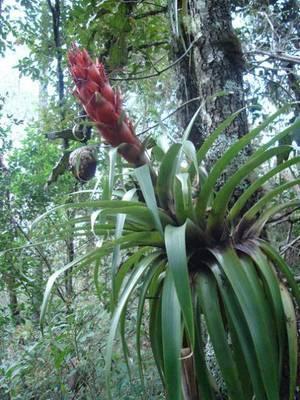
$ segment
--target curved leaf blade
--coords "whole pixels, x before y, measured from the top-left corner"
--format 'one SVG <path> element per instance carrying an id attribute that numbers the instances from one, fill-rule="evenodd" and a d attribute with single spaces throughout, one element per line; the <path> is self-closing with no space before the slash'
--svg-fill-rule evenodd
<path id="1" fill-rule="evenodd" d="M 165 243 L 167 254 L 169 268 L 173 277 L 177 295 L 183 315 L 184 322 L 190 343 L 190 347 L 194 349 L 194 322 L 192 301 L 190 285 L 189 284 L 189 276 L 187 262 L 186 247 L 185 240 L 186 224 L 179 227 L 175 227 L 168 225 L 165 230 Z"/>
<path id="2" fill-rule="evenodd" d="M 197 281 L 197 291 L 200 306 L 204 314 L 210 338 L 212 342 L 216 356 L 219 365 L 228 390 L 229 395 L 232 400 L 240 400 L 243 396 L 243 392 L 240 383 L 236 366 L 233 359 L 232 354 L 227 341 L 227 335 L 221 313 L 215 281 L 207 272 L 200 271 L 198 280 Z"/>
<path id="3" fill-rule="evenodd" d="M 281 293 L 284 310 L 286 318 L 286 326 L 288 342 L 289 362 L 289 400 L 293 400 L 295 395 L 297 379 L 298 348 L 297 329 L 297 320 L 293 303 L 291 299 L 288 291 L 283 284 L 281 286 Z"/>
<path id="4" fill-rule="evenodd" d="M 257 190 L 262 187 L 262 185 L 274 176 L 287 168 L 295 164 L 300 163 L 300 157 L 296 157 L 292 159 L 280 164 L 258 179 L 250 185 L 248 189 L 246 189 L 244 193 L 240 196 L 232 207 L 229 213 L 227 218 L 228 222 L 233 221 L 238 215 L 246 203 L 255 192 Z"/>
<path id="5" fill-rule="evenodd" d="M 249 278 L 246 274 L 247 269 L 244 268 L 235 252 L 231 248 L 221 252 L 211 249 L 212 254 L 215 256 L 225 274 L 233 289 L 248 325 L 254 345 L 260 371 L 268 400 L 279 400 L 278 372 L 278 368 L 270 335 L 268 328 L 269 323 L 265 319 L 266 315 L 266 311 L 261 308 L 261 296 L 257 297 L 257 287 L 253 291 L 253 282 L 249 282 Z"/>
<path id="6" fill-rule="evenodd" d="M 181 369 L 180 352 L 182 344 L 181 323 L 181 314 L 180 307 L 171 271 L 168 271 L 164 282 L 162 294 L 162 323 L 161 321 L 164 365 L 164 370 L 165 382 L 169 399 L 176 400 L 182 400 L 181 389 Z"/>
<path id="7" fill-rule="evenodd" d="M 284 153 L 292 147 L 288 146 L 280 146 L 266 151 L 252 158 L 242 166 L 237 172 L 232 175 L 217 194 L 214 201 L 213 201 L 207 224 L 209 231 L 212 231 L 223 223 L 227 211 L 227 207 L 233 192 L 239 183 L 256 168 L 274 156 Z"/>
<path id="8" fill-rule="evenodd" d="M 144 165 L 135 170 L 135 174 L 138 180 L 141 189 L 145 199 L 147 205 L 152 214 L 153 219 L 157 230 L 163 235 L 163 229 L 158 209 L 156 200 L 153 186 L 151 178 L 149 166 L 148 165 Z"/>

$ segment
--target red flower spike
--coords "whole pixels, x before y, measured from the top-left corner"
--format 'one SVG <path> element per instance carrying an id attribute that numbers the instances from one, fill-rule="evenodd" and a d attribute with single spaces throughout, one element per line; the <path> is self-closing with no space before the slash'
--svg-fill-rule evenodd
<path id="1" fill-rule="evenodd" d="M 114 91 L 111 87 L 103 65 L 97 61 L 94 63 L 88 53 L 85 49 L 81 50 L 74 45 L 68 53 L 69 68 L 75 84 L 75 89 L 73 93 L 82 103 L 89 117 L 95 122 L 98 129 L 105 140 L 114 147 L 122 145 L 119 152 L 127 161 L 136 165 L 144 164 L 147 160 L 143 148 L 142 144 L 135 134 L 133 125 L 129 120 L 122 108 L 121 96 L 119 91 Z"/>

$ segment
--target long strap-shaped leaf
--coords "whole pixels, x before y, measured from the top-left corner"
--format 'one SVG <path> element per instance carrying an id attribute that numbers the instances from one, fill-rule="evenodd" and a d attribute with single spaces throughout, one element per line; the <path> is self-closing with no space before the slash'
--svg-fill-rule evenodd
<path id="1" fill-rule="evenodd" d="M 209 273 L 200 270 L 198 281 L 197 279 L 197 291 L 201 308 L 204 314 L 210 338 L 212 342 L 215 354 L 228 390 L 229 395 L 232 400 L 239 400 L 243 398 L 243 393 L 237 371 L 227 339 L 227 335 L 221 313 L 215 281 Z"/>
<path id="2" fill-rule="evenodd" d="M 151 178 L 149 166 L 145 165 L 140 167 L 135 170 L 135 174 L 137 178 L 144 197 L 147 205 L 152 214 L 156 228 L 163 236 L 163 229 L 158 209 L 156 201 L 155 194 Z"/>
<path id="3" fill-rule="evenodd" d="M 176 178 L 174 186 L 174 192 L 176 215 L 177 221 L 182 225 L 188 218 L 195 222 L 193 202 L 192 199 L 192 188 L 188 173 L 176 174 Z"/>
<path id="4" fill-rule="evenodd" d="M 288 266 L 282 257 L 266 242 L 262 240 L 258 242 L 260 247 L 267 256 L 271 259 L 273 263 L 280 271 L 283 274 L 287 281 L 289 287 L 290 287 L 299 307 L 300 307 L 300 290 L 297 283 L 294 278 L 294 276 L 290 270 Z"/>
<path id="5" fill-rule="evenodd" d="M 111 216 L 121 214 L 125 214 L 127 215 L 126 219 L 130 221 L 136 222 L 138 224 L 146 226 L 151 230 L 155 228 L 161 233 L 159 229 L 162 229 L 162 226 L 164 226 L 172 221 L 167 214 L 162 211 L 157 209 L 155 215 L 155 220 L 152 210 L 147 208 L 136 206 L 138 207 L 122 207 L 111 209 L 107 209 L 103 210 L 102 215 L 109 215 Z M 158 229 L 158 225 L 161 227 Z M 156 222 L 159 221 L 159 224 Z"/>
<path id="6" fill-rule="evenodd" d="M 161 324 L 164 362 L 164 374 L 168 397 L 169 400 L 182 400 L 181 389 L 181 369 L 180 352 L 182 345 L 181 314 L 180 306 L 176 292 L 173 277 L 171 271 L 168 271 L 164 282 L 162 296 L 162 315 L 161 313 L 162 320 Z"/>
<path id="7" fill-rule="evenodd" d="M 87 201 L 81 201 L 74 203 L 66 203 L 62 205 L 55 207 L 41 215 L 32 222 L 31 228 L 32 228 L 49 215 L 59 210 L 67 209 L 71 208 L 78 209 L 85 209 L 89 208 L 96 209 L 102 208 L 103 209 L 109 208 L 128 207 L 133 206 L 146 207 L 145 203 L 134 201 L 112 200 L 89 200 Z"/>
<path id="8" fill-rule="evenodd" d="M 280 368 L 278 372 L 280 381 L 281 377 L 281 369 L 283 357 L 285 328 L 284 324 L 285 320 L 282 301 L 280 291 L 280 283 L 278 278 L 275 273 L 273 268 L 268 261 L 266 257 L 258 247 L 254 248 L 249 248 L 247 252 L 250 257 L 254 260 L 257 268 L 260 272 L 263 280 L 268 292 L 269 301 L 272 306 L 272 312 L 274 316 L 277 328 L 277 333 L 279 352 L 279 364 Z"/>
<path id="9" fill-rule="evenodd" d="M 267 221 L 274 215 L 280 212 L 286 208 L 299 208 L 300 206 L 300 200 L 296 200 L 285 203 L 286 204 L 281 204 L 270 207 L 263 212 L 253 225 L 252 224 L 248 230 L 248 234 L 251 238 L 252 235 L 259 236 Z M 244 217 L 241 221 L 239 226 L 245 226 L 249 225 L 250 220 Z"/>
<path id="10" fill-rule="evenodd" d="M 132 292 L 136 286 L 140 279 L 147 269 L 156 258 L 160 255 L 156 252 L 144 258 L 136 267 L 128 282 L 123 291 L 113 315 L 112 318 L 107 344 L 106 351 L 106 358 L 105 356 L 106 366 L 105 371 L 108 394 L 109 399 L 111 399 L 110 382 L 111 371 L 112 355 L 113 345 L 122 313 Z"/>
<path id="11" fill-rule="evenodd" d="M 227 211 L 227 207 L 233 192 L 238 184 L 248 175 L 256 168 L 274 156 L 284 153 L 292 147 L 288 146 L 280 146 L 266 151 L 252 158 L 247 162 L 235 173 L 229 179 L 224 185 L 221 190 L 217 193 L 216 197 L 212 204 L 212 209 L 209 215 L 208 221 L 207 223 L 209 232 L 213 231 L 216 226 L 220 226 L 223 222 Z"/>
<path id="12" fill-rule="evenodd" d="M 117 297 L 116 299 L 115 284 L 115 280 L 114 278 L 118 268 L 120 261 L 120 245 L 116 245 L 113 250 L 112 261 L 111 273 L 112 277 L 112 301 L 116 303 Z M 115 229 L 115 238 L 117 239 L 121 237 L 126 217 L 126 214 L 118 214 Z M 136 189 L 131 189 L 131 190 L 125 193 L 123 197 L 123 200 L 128 201 L 126 200 L 130 201 L 136 193 Z"/>
<path id="13" fill-rule="evenodd" d="M 253 206 L 244 214 L 243 218 L 247 219 L 248 220 L 252 220 L 256 214 L 260 211 L 261 211 L 264 206 L 264 205 L 269 204 L 271 199 L 278 195 L 282 193 L 286 190 L 292 187 L 300 184 L 300 178 L 293 180 L 280 185 L 274 189 L 270 191 L 265 195 Z"/>
<path id="14" fill-rule="evenodd" d="M 266 127 L 280 115 L 287 110 L 290 105 L 286 105 L 280 109 L 275 113 L 266 119 L 262 124 L 245 135 L 241 138 L 228 149 L 221 158 L 217 160 L 212 169 L 209 175 L 207 180 L 202 189 L 198 198 L 196 206 L 196 211 L 199 222 L 203 224 L 203 220 L 205 213 L 208 201 L 215 184 L 220 176 L 224 170 L 236 155 L 247 145 Z"/>
<path id="15" fill-rule="evenodd" d="M 251 257 L 241 257 L 240 261 L 246 275 L 252 291 L 254 301 L 258 302 L 260 306 L 260 314 L 259 318 L 262 318 L 266 334 L 268 331 L 270 335 L 269 340 L 272 350 L 272 357 L 269 361 L 274 361 L 274 368 L 277 368 L 276 372 L 277 374 L 278 385 L 279 387 L 278 371 L 280 370 L 279 365 L 279 352 L 278 343 L 276 335 L 276 325 L 272 311 L 273 311 L 269 301 L 266 295 L 265 287 L 261 285 L 261 278 L 256 269 L 253 261 Z"/>
<path id="16" fill-rule="evenodd" d="M 256 150 L 256 154 L 264 151 L 271 146 L 281 139 L 290 134 L 295 130 L 297 130 L 300 126 L 300 120 L 296 120 L 295 122 L 285 129 L 272 137 L 269 141 L 261 146 Z M 284 109 L 285 112 L 287 108 L 294 105 L 296 103 L 292 103 L 285 106 L 281 109 L 279 111 L 285 108 L 286 107 L 285 111 Z"/>
<path id="17" fill-rule="evenodd" d="M 194 296 L 196 297 L 195 302 L 195 350 L 194 355 L 196 375 L 198 385 L 198 389 L 201 399 L 206 400 L 216 400 L 215 392 L 217 391 L 217 387 L 215 383 L 206 364 L 205 357 L 205 344 L 203 339 L 202 328 L 202 320 L 201 309 L 198 296 Z"/>
<path id="18" fill-rule="evenodd" d="M 197 153 L 197 157 L 198 163 L 199 163 L 203 162 L 207 153 L 210 149 L 212 145 L 216 140 L 231 124 L 234 120 L 241 112 L 245 110 L 245 108 L 242 108 L 229 116 L 209 135 L 201 146 Z"/>
<path id="19" fill-rule="evenodd" d="M 117 299 L 119 296 L 119 294 L 123 283 L 130 269 L 133 269 L 135 265 L 137 265 L 141 258 L 142 257 L 143 257 L 148 254 L 147 253 L 151 252 L 151 248 L 146 246 L 144 246 L 139 249 L 135 251 L 132 255 L 127 258 L 125 262 L 121 265 L 117 273 L 114 278 L 115 294 Z M 114 310 L 115 304 L 112 304 L 112 310 Z"/>
<path id="20" fill-rule="evenodd" d="M 162 308 L 161 306 L 162 302 L 161 293 L 163 282 L 158 279 L 151 284 L 150 296 L 153 296 L 150 300 L 150 310 L 149 329 L 149 333 L 152 351 L 157 368 L 162 381 L 165 386 L 164 367 L 163 355 L 162 334 L 162 323 L 161 312 Z"/>
<path id="21" fill-rule="evenodd" d="M 104 181 L 102 184 L 103 191 L 102 192 L 102 199 L 105 200 L 111 200 L 115 178 L 115 167 L 117 154 L 117 150 L 116 148 L 112 148 L 109 152 L 109 169 L 108 176 L 104 176 Z M 95 188 L 94 191 L 92 192 L 95 192 Z"/>
<path id="22" fill-rule="evenodd" d="M 142 362 L 141 349 L 141 333 L 142 321 L 144 306 L 147 296 L 149 288 L 153 280 L 157 280 L 162 271 L 165 270 L 166 260 L 160 261 L 162 260 L 157 260 L 149 270 L 146 275 L 138 298 L 138 305 L 136 323 L 136 346 L 138 366 L 139 373 L 142 385 L 144 390 L 144 378 Z"/>
<path id="23" fill-rule="evenodd" d="M 170 205 L 172 201 L 173 183 L 174 181 L 177 168 L 177 162 L 179 151 L 180 153 L 181 145 L 179 144 L 173 144 L 165 155 L 161 164 L 157 180 L 156 189 L 159 201 L 160 206 L 166 210 L 168 210 Z"/>
<path id="24" fill-rule="evenodd" d="M 228 215 L 227 220 L 229 222 L 233 221 L 238 215 L 246 203 L 255 192 L 257 190 L 262 187 L 262 185 L 274 176 L 287 168 L 300 162 L 300 157 L 296 157 L 292 159 L 280 164 L 261 177 L 251 184 L 247 190 L 241 195 L 232 207 Z"/>
<path id="25" fill-rule="evenodd" d="M 231 248 L 221 252 L 211 249 L 212 253 L 216 258 L 232 287 L 241 308 L 249 329 L 254 346 L 259 367 L 268 400 L 279 400 L 278 367 L 274 354 L 274 350 L 270 336 L 273 332 L 269 332 L 265 318 L 265 313 L 260 302 L 263 297 L 257 298 L 257 292 L 258 288 L 254 291 L 251 283 L 240 260 L 236 254 Z"/>
<path id="26" fill-rule="evenodd" d="M 296 388 L 297 374 L 298 352 L 297 324 L 294 306 L 289 293 L 285 286 L 281 284 L 281 293 L 286 319 L 286 325 L 288 342 L 289 362 L 289 400 L 293 400 L 295 394 Z"/>
<path id="27" fill-rule="evenodd" d="M 168 225 L 165 230 L 165 243 L 167 254 L 169 267 L 173 277 L 177 295 L 181 308 L 186 329 L 190 343 L 190 347 L 194 349 L 194 324 L 192 300 L 189 279 L 189 275 L 187 263 L 186 246 L 185 240 L 186 224 L 179 227 L 176 227 Z"/>
<path id="28" fill-rule="evenodd" d="M 211 147 L 212 145 L 216 140 L 224 131 L 226 129 L 230 126 L 233 121 L 245 108 L 242 108 L 228 117 L 209 135 L 201 146 L 197 153 L 197 160 L 198 164 L 202 164 L 204 160 L 207 153 Z M 197 171 L 194 165 L 191 165 L 189 169 L 189 173 L 191 178 L 191 182 L 194 178 Z M 200 182 L 202 186 L 203 186 L 204 181 Z"/>
<path id="29" fill-rule="evenodd" d="M 243 356 L 245 360 L 255 395 L 257 399 L 265 399 L 266 397 L 265 391 L 262 380 L 261 374 L 259 370 L 258 362 L 250 331 L 247 322 L 233 290 L 220 266 L 217 263 L 210 266 L 217 282 L 221 297 L 231 321 L 233 327 L 240 345 L 241 351 L 243 352 Z"/>

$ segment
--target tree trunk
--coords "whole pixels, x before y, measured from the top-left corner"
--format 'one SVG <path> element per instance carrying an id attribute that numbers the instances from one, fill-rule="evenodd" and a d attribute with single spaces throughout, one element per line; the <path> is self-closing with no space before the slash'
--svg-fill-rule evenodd
<path id="1" fill-rule="evenodd" d="M 244 64 L 242 50 L 239 40 L 233 31 L 229 0 L 189 0 L 179 2 L 178 23 L 175 9 L 170 8 L 170 14 L 173 33 L 173 47 L 174 59 L 176 60 L 192 46 L 186 57 L 176 65 L 176 72 L 178 83 L 177 96 L 181 104 L 199 96 L 200 102 L 189 103 L 178 116 L 178 121 L 182 128 L 186 127 L 201 104 L 201 110 L 192 128 L 189 138 L 198 149 L 205 139 L 231 114 L 245 107 L 243 84 L 243 74 Z M 248 131 L 248 126 L 246 112 L 242 111 L 229 128 L 219 138 L 209 152 L 205 161 L 206 166 L 210 169 L 212 165 L 229 146 Z M 185 400 L 202 400 L 197 390 L 193 368 L 194 359 L 190 358 L 184 359 L 182 377 Z M 236 158 L 218 183 L 220 187 L 228 176 L 235 172 L 245 156 L 250 152 L 247 148 L 244 153 Z M 239 189 L 233 197 L 237 197 L 241 194 Z"/>
<path id="2" fill-rule="evenodd" d="M 187 56 L 178 64 L 176 71 L 179 83 L 177 95 L 182 103 L 196 97 L 200 97 L 201 111 L 190 133 L 190 139 L 198 148 L 209 134 L 229 115 L 245 106 L 243 90 L 243 57 L 240 43 L 233 30 L 230 12 L 230 0 L 189 0 L 184 7 L 185 2 L 181 2 L 179 30 L 173 22 L 173 32 L 174 54 L 175 59 L 179 58 L 192 43 L 193 45 Z M 208 157 L 208 166 L 235 140 L 246 133 L 248 129 L 246 114 L 244 110 L 217 143 L 215 147 Z M 193 102 L 184 108 L 179 117 L 179 121 L 182 127 L 186 126 L 199 106 L 199 102 Z M 174 21 L 174 10 L 171 9 L 171 17 Z M 219 94 L 225 92 L 224 96 Z"/>

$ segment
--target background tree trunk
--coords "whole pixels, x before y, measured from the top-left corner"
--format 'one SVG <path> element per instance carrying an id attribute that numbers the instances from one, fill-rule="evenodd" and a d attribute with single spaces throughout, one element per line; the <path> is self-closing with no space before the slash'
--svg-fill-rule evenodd
<path id="1" fill-rule="evenodd" d="M 177 95 L 182 103 L 192 98 L 199 97 L 202 109 L 190 135 L 190 140 L 198 147 L 211 132 L 228 116 L 239 109 L 245 106 L 243 87 L 243 71 L 244 65 L 242 51 L 239 40 L 233 31 L 229 0 L 189 0 L 186 6 L 182 0 L 177 33 L 176 26 L 173 21 L 173 32 L 174 54 L 175 59 L 181 56 L 192 42 L 193 47 L 183 61 L 177 64 L 176 71 L 179 83 Z M 208 158 L 209 164 L 236 139 L 246 133 L 248 129 L 246 113 L 242 112 L 225 134 L 216 145 L 213 151 Z M 199 106 L 199 102 L 194 102 L 185 107 L 179 115 L 179 122 L 184 128 L 188 123 Z M 215 98 L 210 97 L 224 91 L 226 95 Z M 176 10 L 171 10 L 171 21 Z"/>

